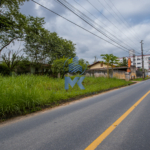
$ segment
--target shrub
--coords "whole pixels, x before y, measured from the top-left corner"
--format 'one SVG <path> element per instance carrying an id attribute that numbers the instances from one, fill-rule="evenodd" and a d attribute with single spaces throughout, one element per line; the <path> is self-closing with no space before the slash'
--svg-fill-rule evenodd
<path id="1" fill-rule="evenodd" d="M 10 73 L 10 71 L 8 67 L 3 64 L 0 64 L 0 74 L 5 75 L 9 75 Z"/>

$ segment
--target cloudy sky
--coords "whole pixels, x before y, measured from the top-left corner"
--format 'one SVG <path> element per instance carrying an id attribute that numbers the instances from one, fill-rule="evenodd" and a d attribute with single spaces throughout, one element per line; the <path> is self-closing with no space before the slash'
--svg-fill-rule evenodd
<path id="1" fill-rule="evenodd" d="M 82 17 L 88 16 L 88 21 L 92 26 L 89 25 L 78 17 L 55 0 L 35 0 L 35 1 L 56 12 L 66 18 L 85 28 L 85 29 L 114 44 L 117 45 L 109 39 L 110 38 L 122 46 L 128 49 L 133 49 L 136 51 L 136 55 L 140 55 L 141 47 L 140 42 L 142 39 L 144 43 L 143 47 L 145 52 L 150 53 L 146 52 L 150 49 L 150 8 L 150 0 L 88 0 L 60 0 L 61 2 L 68 3 L 83 13 Z M 20 10 L 23 14 L 28 15 L 41 17 L 45 17 L 45 23 L 44 27 L 52 32 L 57 32 L 59 36 L 72 41 L 76 44 L 76 52 L 78 57 L 86 60 L 92 63 L 94 60 L 94 56 L 97 56 L 98 60 L 101 60 L 100 54 L 112 53 L 119 57 L 128 56 L 129 53 L 89 33 L 69 22 L 63 19 L 49 11 L 45 9 L 31 1 L 29 2 L 25 2 L 24 5 L 20 7 Z M 104 34 L 108 34 L 109 38 L 103 35 Z M 19 47 L 18 42 L 14 47 Z M 92 27 L 93 26 L 98 29 L 97 30 Z M 78 13 L 76 9 L 76 13 Z"/>

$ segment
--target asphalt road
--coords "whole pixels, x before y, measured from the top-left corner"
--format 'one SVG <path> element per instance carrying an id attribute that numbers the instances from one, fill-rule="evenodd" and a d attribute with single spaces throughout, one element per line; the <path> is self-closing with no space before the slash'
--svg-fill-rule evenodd
<path id="1" fill-rule="evenodd" d="M 84 150 L 108 128 L 130 108 L 144 95 L 150 90 L 150 80 L 148 80 L 143 82 L 119 89 L 74 102 L 67 105 L 62 106 L 42 112 L 38 113 L 38 115 L 33 115 L 23 118 L 19 120 L 15 120 L 5 124 L 0 125 L 0 150 Z M 150 94 L 148 94 L 139 104 L 105 139 L 97 146 L 96 150 L 150 150 Z"/>

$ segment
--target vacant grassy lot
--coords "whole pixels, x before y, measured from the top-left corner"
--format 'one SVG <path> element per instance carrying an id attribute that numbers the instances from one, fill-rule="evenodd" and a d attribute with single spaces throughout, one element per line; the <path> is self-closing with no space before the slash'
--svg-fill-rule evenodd
<path id="1" fill-rule="evenodd" d="M 109 79 L 101 77 L 97 78 L 91 77 L 86 77 L 83 84 L 85 88 L 85 90 L 80 90 L 77 84 L 72 88 L 70 88 L 67 92 L 64 88 L 64 79 L 55 79 L 47 77 L 48 76 L 20 75 L 22 76 L 12 77 L 4 77 L 0 76 L 0 119 L 3 119 L 11 117 L 16 115 L 23 114 L 39 110 L 44 107 L 50 107 L 69 100 L 72 98 L 76 98 L 81 96 L 82 95 L 89 95 L 106 90 L 117 87 L 127 85 L 131 83 L 126 81 L 113 78 L 114 79 Z"/>

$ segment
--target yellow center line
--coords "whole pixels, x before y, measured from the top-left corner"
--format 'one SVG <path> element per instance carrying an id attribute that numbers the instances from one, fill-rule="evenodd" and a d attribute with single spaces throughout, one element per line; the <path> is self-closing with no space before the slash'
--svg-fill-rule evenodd
<path id="1" fill-rule="evenodd" d="M 150 92 L 149 90 L 143 97 L 142 97 L 131 107 L 118 119 L 109 127 L 96 139 L 84 150 L 92 150 L 96 149 L 99 144 L 114 130 L 128 115 L 133 111 L 138 104 L 140 104 L 140 103 Z"/>

